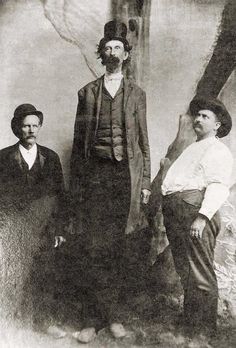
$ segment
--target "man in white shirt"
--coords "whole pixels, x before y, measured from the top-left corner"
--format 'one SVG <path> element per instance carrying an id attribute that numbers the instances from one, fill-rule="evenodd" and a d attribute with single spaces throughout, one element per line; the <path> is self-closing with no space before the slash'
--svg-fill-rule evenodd
<path id="1" fill-rule="evenodd" d="M 198 332 L 203 330 L 212 332 L 216 331 L 218 287 L 213 265 L 214 251 L 216 238 L 220 230 L 220 222 L 218 210 L 228 197 L 230 180 L 233 163 L 233 159 L 229 149 L 217 139 L 223 137 L 230 132 L 232 125 L 231 118 L 224 105 L 218 99 L 208 100 L 201 98 L 195 98 L 190 105 L 190 111 L 194 118 L 193 126 L 197 136 L 197 141 L 186 148 L 168 170 L 162 185 L 164 223 L 172 252 L 177 273 L 179 274 L 184 291 L 184 313 L 185 323 Z"/>
<path id="2" fill-rule="evenodd" d="M 146 119 L 146 93 L 132 81 L 123 76 L 122 69 L 129 59 L 130 46 L 126 38 L 127 30 L 126 25 L 117 20 L 107 22 L 104 28 L 104 35 L 98 46 L 98 55 L 106 69 L 105 75 L 90 83 L 78 91 L 78 105 L 74 130 L 74 140 L 71 159 L 71 180 L 70 190 L 73 202 L 74 228 L 81 241 L 76 243 L 79 249 L 74 251 L 75 257 L 72 267 L 75 271 L 72 276 L 72 281 L 77 282 L 76 286 L 81 288 L 84 295 L 84 318 L 83 329 L 78 337 L 79 341 L 86 342 L 91 341 L 95 335 L 95 331 L 108 324 L 114 337 L 120 337 L 125 336 L 125 331 L 118 313 L 118 299 L 121 286 L 127 286 L 127 277 L 131 274 L 131 270 L 125 272 L 123 266 L 128 267 L 130 258 L 126 255 L 127 250 L 134 252 L 131 248 L 124 248 L 128 241 L 127 235 L 132 235 L 138 225 L 141 203 L 147 204 L 150 193 L 150 155 Z M 139 291 L 140 287 L 137 276 L 139 272 L 135 269 L 136 277 L 132 276 L 136 281 L 131 283 L 133 293 Z M 126 281 L 121 280 L 126 277 Z"/>

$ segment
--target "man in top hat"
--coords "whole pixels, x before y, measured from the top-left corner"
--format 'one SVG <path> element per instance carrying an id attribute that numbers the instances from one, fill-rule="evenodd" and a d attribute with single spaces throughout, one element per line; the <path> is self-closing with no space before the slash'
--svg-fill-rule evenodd
<path id="1" fill-rule="evenodd" d="M 83 87 L 78 93 L 78 105 L 74 130 L 74 139 L 71 160 L 71 172 L 70 189 L 73 199 L 73 207 L 72 212 L 78 223 L 74 223 L 74 233 L 78 234 L 77 238 L 80 251 L 76 253 L 73 263 L 75 269 L 78 273 L 77 281 L 83 295 L 84 313 L 84 325 L 78 339 L 83 342 L 91 340 L 97 330 L 106 324 L 110 324 L 110 330 L 115 337 L 121 337 L 125 335 L 125 330 L 118 315 L 118 297 L 122 281 L 125 285 L 127 273 L 121 270 L 129 263 L 125 258 L 126 235 L 131 234 L 137 229 L 141 204 L 147 204 L 150 193 L 150 157 L 146 118 L 146 99 L 145 92 L 133 82 L 123 76 L 122 69 L 128 61 L 131 48 L 126 38 L 127 29 L 125 24 L 115 20 L 105 24 L 104 35 L 98 46 L 98 55 L 106 69 L 103 76 Z"/>
<path id="2" fill-rule="evenodd" d="M 170 244 L 177 273 L 179 274 L 184 291 L 184 316 L 185 322 L 193 332 L 215 333 L 217 320 L 217 308 L 218 290 L 216 277 L 213 266 L 215 242 L 220 229 L 220 220 L 218 211 L 229 195 L 229 185 L 233 162 L 231 151 L 218 139 L 226 136 L 230 132 L 232 125 L 231 117 L 222 102 L 216 99 L 209 100 L 201 97 L 194 99 L 190 104 L 190 111 L 193 117 L 193 126 L 198 140 L 187 147 L 171 166 L 168 171 L 162 185 L 164 222 L 168 239 Z"/>
<path id="3" fill-rule="evenodd" d="M 37 144 L 37 138 L 43 123 L 43 113 L 30 104 L 21 104 L 15 110 L 14 115 L 11 121 L 11 127 L 14 134 L 19 140 L 16 144 L 0 150 L 0 200 L 1 212 L 6 214 L 11 219 L 16 219 L 24 216 L 24 224 L 19 220 L 17 226 L 12 232 L 11 239 L 17 233 L 21 234 L 21 241 L 27 240 L 26 250 L 30 249 L 35 258 L 35 262 L 31 261 L 36 268 L 32 273 L 31 285 L 35 283 L 37 295 L 37 299 L 33 297 L 35 308 L 35 317 L 38 326 L 43 324 L 44 317 L 46 320 L 47 314 L 41 312 L 50 306 L 48 303 L 42 304 L 47 298 L 39 298 L 40 289 L 50 290 L 47 286 L 48 281 L 46 269 L 39 268 L 39 261 L 42 257 L 42 250 L 46 251 L 48 255 L 52 254 L 52 250 L 54 242 L 58 245 L 64 240 L 61 236 L 56 236 L 53 230 L 57 230 L 56 226 L 57 208 L 63 197 L 64 188 L 64 184 L 61 164 L 58 156 L 55 152 L 48 148 Z M 36 229 L 34 225 L 31 229 L 29 224 L 38 225 L 38 232 L 41 236 L 35 236 L 34 240 L 32 236 L 24 236 L 24 233 L 30 234 Z M 33 241 L 37 240 L 39 254 L 35 254 L 37 247 L 36 245 L 28 246 Z M 46 233 L 44 228 L 40 227 L 49 225 Z M 21 255 L 22 263 L 22 268 L 24 261 L 24 255 Z M 43 199 L 48 196 L 47 202 Z M 37 209 L 37 201 L 40 205 Z M 39 217 L 40 211 L 43 216 Z M 23 265 L 29 268 L 30 265 Z M 29 222 L 28 230 L 26 227 Z M 52 235 L 50 237 L 49 229 Z M 28 268 L 28 274 L 31 272 Z"/>

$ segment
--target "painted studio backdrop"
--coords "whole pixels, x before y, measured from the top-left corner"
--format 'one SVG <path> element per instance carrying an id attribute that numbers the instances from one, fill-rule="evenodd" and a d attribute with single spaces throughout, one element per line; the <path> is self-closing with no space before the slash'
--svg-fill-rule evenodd
<path id="1" fill-rule="evenodd" d="M 87 83 L 103 73 L 103 68 L 96 55 L 96 46 L 103 34 L 104 23 L 118 16 L 128 24 L 128 37 L 133 45 L 134 59 L 127 74 L 132 75 L 147 93 L 147 115 L 152 165 L 152 179 L 155 178 L 160 168 L 160 161 L 166 155 L 168 147 L 176 137 L 179 126 L 179 116 L 186 113 L 190 102 L 196 93 L 202 93 L 215 97 L 219 95 L 231 114 L 233 121 L 233 128 L 229 136 L 224 140 L 231 150 L 236 162 L 236 77 L 234 68 L 236 64 L 236 6 L 233 0 L 149 0 L 145 1 L 81 0 L 1 0 L 0 5 L 0 59 L 1 63 L 0 106 L 1 123 L 0 132 L 0 149 L 17 142 L 10 128 L 10 121 L 17 105 L 24 103 L 31 103 L 44 113 L 44 124 L 41 130 L 39 143 L 56 151 L 61 159 L 66 180 L 68 183 L 69 165 L 77 100 L 77 91 Z M 236 266 L 235 261 L 236 219 L 236 195 L 232 189 L 231 200 L 224 212 L 224 241 L 218 244 L 216 263 L 219 285 L 226 296 L 234 297 L 236 309 Z M 177 146 L 193 141 L 192 132 L 188 132 L 189 122 L 188 118 L 181 123 Z M 1 243 L 1 256 L 4 261 L 1 271 L 9 274 L 7 259 L 13 252 Z M 12 269 L 12 280 L 4 293 L 8 298 L 16 272 Z M 22 289 L 26 270 L 17 286 L 18 292 Z M 236 181 L 236 167 L 232 179 L 232 188 Z M 13 243 L 12 249 L 20 246 Z M 20 266 L 16 257 L 14 262 Z M 1 283 L 4 290 L 6 284 Z M 7 304 L 11 303 L 11 296 Z"/>

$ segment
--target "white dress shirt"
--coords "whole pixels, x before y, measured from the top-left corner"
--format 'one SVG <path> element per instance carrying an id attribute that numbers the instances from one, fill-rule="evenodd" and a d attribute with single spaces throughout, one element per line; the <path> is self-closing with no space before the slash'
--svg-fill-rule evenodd
<path id="1" fill-rule="evenodd" d="M 120 86 L 121 82 L 121 81 L 123 78 L 123 74 L 120 72 L 112 74 L 109 74 L 106 72 L 104 77 L 104 81 L 105 87 L 112 97 L 114 98 Z"/>
<path id="2" fill-rule="evenodd" d="M 37 146 L 35 143 L 29 150 L 24 147 L 20 144 L 19 145 L 19 150 L 21 153 L 21 154 L 28 165 L 29 169 L 29 171 L 32 167 L 36 159 L 37 155 Z"/>
<path id="3" fill-rule="evenodd" d="M 197 190 L 202 190 L 206 189 L 204 197 L 199 213 L 200 213 L 211 219 L 216 212 L 226 200 L 229 194 L 229 187 L 233 164 L 233 158 L 229 149 L 215 137 L 214 136 L 195 142 L 186 148 L 169 169 L 161 187 L 163 195 L 168 195 L 175 192 L 179 192 L 196 189 Z"/>

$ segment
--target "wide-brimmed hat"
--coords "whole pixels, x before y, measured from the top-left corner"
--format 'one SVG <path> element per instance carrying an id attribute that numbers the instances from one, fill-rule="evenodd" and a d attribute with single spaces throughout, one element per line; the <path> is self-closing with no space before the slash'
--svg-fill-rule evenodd
<path id="1" fill-rule="evenodd" d="M 27 116 L 30 115 L 36 115 L 39 119 L 41 125 L 43 122 L 43 114 L 42 112 L 37 110 L 32 104 L 21 104 L 15 109 L 13 119 L 12 117 L 11 123 L 11 127 L 14 134 L 18 137 L 19 133 L 19 128 L 23 119 Z"/>
<path id="2" fill-rule="evenodd" d="M 106 43 L 112 40 L 118 40 L 122 42 L 126 47 L 129 47 L 129 43 L 127 39 L 126 40 L 127 32 L 127 28 L 126 24 L 118 20 L 112 20 L 105 24 L 104 29 L 104 36 L 100 41 L 100 42 L 98 46 L 100 49 L 105 46 Z"/>
<path id="3" fill-rule="evenodd" d="M 214 99 L 214 98 L 209 99 L 202 97 L 195 97 L 191 102 L 189 108 L 192 115 L 197 115 L 197 113 L 201 110 L 209 110 L 213 112 L 217 117 L 217 118 L 221 124 L 217 131 L 217 136 L 221 138 L 227 136 L 230 131 L 232 127 L 232 119 L 226 108 L 222 102 L 218 99 Z"/>

